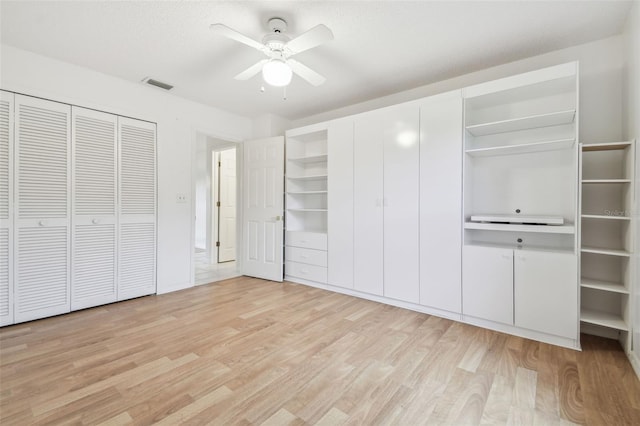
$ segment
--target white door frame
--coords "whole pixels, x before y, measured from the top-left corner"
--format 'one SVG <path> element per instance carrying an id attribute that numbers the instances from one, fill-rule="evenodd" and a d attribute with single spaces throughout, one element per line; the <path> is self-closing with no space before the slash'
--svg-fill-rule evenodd
<path id="1" fill-rule="evenodd" d="M 223 135 L 218 135 L 205 130 L 197 129 L 192 129 L 191 152 L 191 166 L 190 205 L 191 218 L 190 231 L 190 285 L 192 288 L 195 284 L 195 210 L 196 158 L 198 135 L 203 135 L 216 140 L 215 149 L 236 148 L 236 176 L 237 184 L 236 191 L 237 213 L 236 236 L 237 251 L 236 260 L 236 270 L 240 274 L 242 260 L 240 254 L 243 249 L 242 218 L 243 204 L 242 197 L 243 179 L 242 175 L 243 167 L 243 147 L 242 140 Z"/>

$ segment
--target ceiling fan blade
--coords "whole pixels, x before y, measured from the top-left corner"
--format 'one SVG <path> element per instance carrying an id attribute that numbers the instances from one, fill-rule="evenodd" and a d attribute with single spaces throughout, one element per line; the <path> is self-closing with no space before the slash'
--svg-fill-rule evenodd
<path id="1" fill-rule="evenodd" d="M 326 81 L 326 78 L 299 62 L 293 59 L 288 59 L 287 62 L 291 68 L 293 72 L 314 86 L 318 86 L 322 84 Z"/>
<path id="2" fill-rule="evenodd" d="M 292 55 L 308 50 L 334 38 L 333 34 L 329 28 L 322 24 L 319 24 L 306 32 L 291 40 L 284 47 L 290 51 Z"/>
<path id="3" fill-rule="evenodd" d="M 261 51 L 264 51 L 265 47 L 262 43 L 256 41 L 242 34 L 237 31 L 230 28 L 223 24 L 218 23 L 210 25 L 210 30 L 219 35 L 226 37 L 244 44 L 254 48 Z"/>
<path id="4" fill-rule="evenodd" d="M 259 73 L 266 62 L 268 62 L 268 59 L 264 59 L 255 64 L 251 66 L 247 69 L 235 76 L 234 79 L 239 80 L 247 80 Z"/>

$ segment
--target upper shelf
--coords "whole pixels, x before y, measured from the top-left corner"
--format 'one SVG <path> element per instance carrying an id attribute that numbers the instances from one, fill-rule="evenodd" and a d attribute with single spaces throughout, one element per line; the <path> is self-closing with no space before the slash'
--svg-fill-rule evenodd
<path id="1" fill-rule="evenodd" d="M 582 182 L 584 184 L 618 184 L 631 183 L 631 179 L 583 179 Z"/>
<path id="2" fill-rule="evenodd" d="M 466 126 L 466 130 L 474 136 L 481 136 L 509 132 L 537 128 L 553 126 L 572 123 L 575 117 L 575 110 L 558 111 L 550 113 L 534 115 L 492 122 Z"/>
<path id="3" fill-rule="evenodd" d="M 321 155 L 305 156 L 306 157 L 289 158 L 288 161 L 304 164 L 308 163 L 319 162 L 326 162 L 328 158 L 328 154 L 319 154 Z"/>
<path id="4" fill-rule="evenodd" d="M 538 142 L 484 148 L 468 149 L 464 152 L 472 156 L 492 156 L 518 154 L 531 153 L 566 149 L 570 148 L 574 145 L 575 139 L 561 139 L 563 140 L 558 140 Z"/>

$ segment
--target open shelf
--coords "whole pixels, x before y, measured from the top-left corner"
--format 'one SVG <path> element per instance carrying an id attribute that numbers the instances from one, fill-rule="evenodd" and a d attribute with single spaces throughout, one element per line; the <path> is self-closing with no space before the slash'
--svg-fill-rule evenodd
<path id="1" fill-rule="evenodd" d="M 616 249 L 612 249 L 593 247 L 587 247 L 583 246 L 581 250 L 584 253 L 590 253 L 608 255 L 624 257 L 629 257 L 630 253 L 625 250 Z"/>
<path id="2" fill-rule="evenodd" d="M 606 327 L 624 331 L 628 331 L 628 327 L 627 325 L 621 316 L 610 313 L 587 309 L 582 308 L 580 318 L 581 322 L 598 325 Z"/>
<path id="3" fill-rule="evenodd" d="M 288 191 L 285 193 L 292 195 L 300 195 L 319 194 L 326 194 L 329 192 L 326 190 L 310 190 L 308 191 Z"/>
<path id="4" fill-rule="evenodd" d="M 289 158 L 288 161 L 304 164 L 308 163 L 319 162 L 323 162 L 327 161 L 329 155 L 325 154 L 319 154 L 321 155 L 316 155 L 308 156 L 293 158 Z"/>
<path id="5" fill-rule="evenodd" d="M 300 212 L 327 212 L 328 210 L 329 209 L 324 209 L 304 208 L 287 208 L 287 211 Z"/>
<path id="6" fill-rule="evenodd" d="M 558 150 L 571 148 L 574 145 L 575 139 L 560 139 L 562 140 L 545 141 L 503 146 L 483 148 L 468 149 L 464 152 L 472 156 L 491 156 L 504 155 L 521 154 L 539 152 Z"/>
<path id="7" fill-rule="evenodd" d="M 624 220 L 628 221 L 632 219 L 631 218 L 627 216 L 605 215 L 584 214 L 580 216 L 584 219 L 588 219 L 617 220 Z"/>
<path id="8" fill-rule="evenodd" d="M 582 151 L 599 151 L 616 150 L 620 150 L 625 149 L 632 145 L 632 141 L 627 141 L 623 142 L 598 143 L 594 144 L 582 144 Z"/>
<path id="9" fill-rule="evenodd" d="M 585 288 L 590 288 L 605 291 L 623 294 L 629 294 L 629 290 L 621 283 L 617 283 L 605 281 L 586 278 L 581 278 L 580 285 Z"/>
<path id="10" fill-rule="evenodd" d="M 466 130 L 474 136 L 480 136 L 517 131 L 535 128 L 554 126 L 573 123 L 576 110 L 561 111 L 503 120 L 466 126 Z"/>
<path id="11" fill-rule="evenodd" d="M 296 180 L 308 180 L 306 181 L 313 180 L 323 180 L 328 178 L 328 174 L 324 174 L 322 175 L 301 176 L 287 176 L 287 179 Z"/>
<path id="12" fill-rule="evenodd" d="M 582 182 L 584 184 L 620 184 L 631 183 L 631 179 L 583 179 Z"/>
<path id="13" fill-rule="evenodd" d="M 515 224 L 493 223 L 488 223 L 466 222 L 464 227 L 467 229 L 500 231 L 528 232 L 562 234 L 573 234 L 576 228 L 572 225 L 533 225 Z"/>

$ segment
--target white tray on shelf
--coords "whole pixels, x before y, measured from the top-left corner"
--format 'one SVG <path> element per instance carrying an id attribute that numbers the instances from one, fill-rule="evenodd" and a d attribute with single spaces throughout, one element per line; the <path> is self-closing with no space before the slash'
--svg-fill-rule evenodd
<path id="1" fill-rule="evenodd" d="M 564 225 L 564 218 L 557 216 L 527 215 L 513 215 L 496 214 L 492 215 L 473 215 L 469 218 L 471 222 L 497 223 L 514 224 L 524 224 L 547 225 Z"/>

